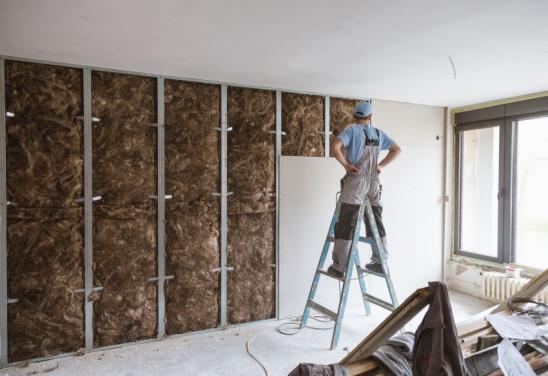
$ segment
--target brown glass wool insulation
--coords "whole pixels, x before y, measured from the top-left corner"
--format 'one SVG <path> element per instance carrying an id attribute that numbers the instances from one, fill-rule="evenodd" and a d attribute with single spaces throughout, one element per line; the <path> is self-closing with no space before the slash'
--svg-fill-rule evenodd
<path id="1" fill-rule="evenodd" d="M 157 321 L 156 284 L 147 280 L 157 276 L 157 201 L 149 197 L 156 194 L 157 174 L 156 151 L 156 127 L 150 126 L 156 122 L 156 83 L 154 78 L 104 72 L 92 72 L 92 114 L 101 120 L 93 124 L 93 194 L 102 196 L 102 200 L 94 202 L 94 235 L 93 239 L 95 284 L 104 288 L 100 293 L 95 294 L 94 313 L 94 340 L 96 346 L 105 346 L 154 337 L 156 333 Z"/>
<path id="2" fill-rule="evenodd" d="M 156 284 L 147 280 L 156 276 L 156 207 L 154 203 L 124 207 L 97 205 L 94 209 L 94 248 L 95 284 L 104 288 L 97 296 L 94 306 L 95 346 L 104 346 L 150 338 L 155 336 L 157 319 Z"/>
<path id="3" fill-rule="evenodd" d="M 271 318 L 275 316 L 275 267 L 275 244 L 274 240 L 275 218 L 275 212 L 264 213 L 228 215 L 228 264 L 235 269 L 228 273 L 228 314 L 230 323 L 239 323 Z"/>
<path id="4" fill-rule="evenodd" d="M 76 199 L 82 197 L 83 182 L 82 133 L 82 120 L 77 118 L 83 114 L 82 93 L 82 70 L 47 65 L 6 61 L 6 110 L 14 113 L 15 117 L 7 119 L 7 178 L 8 200 L 25 207 L 74 207 Z"/>
<path id="5" fill-rule="evenodd" d="M 321 96 L 290 93 L 282 93 L 282 130 L 287 133 L 282 138 L 282 155 L 287 156 L 293 156 L 324 157 L 324 98 Z"/>
<path id="6" fill-rule="evenodd" d="M 275 193 L 276 164 L 275 157 L 275 133 L 276 119 L 276 105 L 275 92 L 243 88 L 228 87 L 228 125 L 234 129 L 228 134 L 228 190 L 233 192 L 229 199 L 228 214 L 243 213 L 250 213 L 270 211 L 275 209 L 275 197 L 269 196 Z"/>
<path id="7" fill-rule="evenodd" d="M 331 97 L 330 100 L 330 131 L 332 131 L 332 135 L 330 137 L 330 141 L 332 142 L 334 138 L 341 132 L 349 125 L 354 123 L 353 111 L 355 107 L 361 100 L 348 99 Z M 333 156 L 332 150 L 329 155 Z"/>
<path id="8" fill-rule="evenodd" d="M 156 122 L 156 82 L 154 78 L 128 75 L 115 73 L 93 71 L 92 76 L 92 116 L 101 119 L 93 124 L 93 194 L 102 196 L 103 201 L 112 204 L 125 205 L 149 200 L 149 196 L 156 194 L 157 177 L 156 172 L 156 140 L 157 128 L 153 126 Z"/>
<path id="9" fill-rule="evenodd" d="M 79 208 L 64 209 L 8 208 L 8 297 L 18 299 L 17 303 L 9 305 L 8 322 L 9 353 L 10 361 L 16 361 L 59 354 L 65 352 L 75 351 L 84 346 L 84 329 L 83 294 L 74 291 L 83 287 L 83 210 Z"/>
<path id="10" fill-rule="evenodd" d="M 166 316 L 167 322 L 166 329 L 168 334 L 176 334 L 191 331 L 202 330 L 217 327 L 219 323 L 220 278 L 217 269 L 220 264 L 219 227 L 219 205 L 218 201 L 209 202 L 197 201 L 185 203 L 168 200 L 166 204 L 166 219 L 166 274 L 175 276 L 166 282 Z"/>
<path id="11" fill-rule="evenodd" d="M 9 361 L 17 361 L 78 350 L 84 343 L 83 295 L 74 291 L 83 287 L 83 208 L 75 199 L 83 197 L 82 122 L 82 84 L 83 74 L 81 70 L 40 64 L 6 61 L 6 110 L 16 113 L 14 118 L 7 118 L 7 200 L 17 205 L 8 207 L 7 229 L 8 233 L 8 297 L 19 301 L 9 305 L 8 313 Z"/>
<path id="12" fill-rule="evenodd" d="M 219 168 L 220 164 L 219 151 L 219 132 L 214 129 L 220 127 L 220 85 L 214 85 L 172 80 L 165 80 L 165 166 L 166 194 L 173 194 L 173 200 L 180 202 L 185 201 L 206 200 L 204 201 L 218 200 L 211 194 L 219 191 Z"/>
<path id="13" fill-rule="evenodd" d="M 220 167 L 219 133 L 215 128 L 220 127 L 220 86 L 173 80 L 165 80 L 165 168 L 166 194 L 171 194 L 173 198 L 166 201 L 166 274 L 175 276 L 166 282 L 166 330 L 169 335 L 217 327 L 219 323 L 220 284 L 218 271 L 213 270 L 220 267 L 219 223 L 220 225 L 219 198 L 212 194 L 219 191 Z"/>
<path id="14" fill-rule="evenodd" d="M 349 125 L 354 123 L 353 111 L 355 107 L 361 100 L 330 97 L 330 129 L 333 133 L 333 136 L 336 136 Z"/>

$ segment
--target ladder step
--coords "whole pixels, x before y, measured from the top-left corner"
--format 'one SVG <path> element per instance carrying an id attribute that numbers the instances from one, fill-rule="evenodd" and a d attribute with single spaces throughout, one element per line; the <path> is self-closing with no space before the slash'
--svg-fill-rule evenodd
<path id="1" fill-rule="evenodd" d="M 344 277 L 339 278 L 332 275 L 328 273 L 328 272 L 321 269 L 316 270 L 321 274 L 322 274 L 331 278 L 344 282 Z"/>
<path id="2" fill-rule="evenodd" d="M 330 318 L 331 320 L 336 321 L 337 319 L 337 314 L 334 312 L 325 307 L 320 305 L 312 300 L 308 300 L 308 301 L 307 305 L 311 308 L 317 311 Z"/>
<path id="3" fill-rule="evenodd" d="M 360 242 L 367 243 L 371 245 L 373 245 L 374 241 L 374 239 L 370 237 L 366 237 L 360 236 L 359 239 Z M 331 242 L 335 242 L 335 237 L 333 236 L 328 236 L 327 239 L 327 241 Z"/>
<path id="4" fill-rule="evenodd" d="M 372 271 L 371 271 L 365 268 L 359 267 L 359 272 L 361 272 L 365 274 L 369 274 L 377 276 L 382 278 L 386 278 L 385 274 L 384 273 L 380 273 Z"/>
<path id="5" fill-rule="evenodd" d="M 360 236 L 359 239 L 360 242 L 369 243 L 367 244 L 373 245 L 374 241 L 374 239 L 370 237 L 366 237 Z"/>
<path id="6" fill-rule="evenodd" d="M 394 305 L 376 297 L 366 293 L 362 295 L 364 296 L 363 297 L 371 303 L 375 304 L 384 308 L 390 311 L 392 311 L 395 309 Z"/>

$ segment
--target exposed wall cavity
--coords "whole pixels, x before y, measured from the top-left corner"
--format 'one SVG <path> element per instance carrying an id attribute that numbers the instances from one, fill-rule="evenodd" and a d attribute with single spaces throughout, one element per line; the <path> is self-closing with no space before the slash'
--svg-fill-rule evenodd
<path id="1" fill-rule="evenodd" d="M 155 337 L 157 319 L 156 284 L 147 280 L 157 275 L 156 269 L 156 200 L 150 197 L 156 195 L 157 168 L 156 155 L 156 128 L 152 125 L 156 123 L 156 80 L 152 78 L 105 72 L 93 71 L 92 76 L 92 115 L 100 120 L 93 125 L 93 195 L 103 197 L 94 204 L 94 260 L 95 284 L 104 288 L 95 296 L 94 313 L 95 346 L 104 346 Z"/>
<path id="2" fill-rule="evenodd" d="M 331 137 L 331 141 L 341 132 L 349 125 L 354 123 L 353 111 L 355 106 L 361 101 L 359 100 L 349 99 L 330 97 L 330 130 L 332 133 Z M 329 153 L 333 156 L 332 152 Z"/>
<path id="3" fill-rule="evenodd" d="M 83 287 L 83 208 L 76 200 L 83 195 L 82 123 L 79 117 L 83 114 L 82 93 L 82 70 L 45 65 L 6 61 L 6 110 L 15 113 L 14 118 L 7 118 L 7 199 L 13 204 L 8 207 L 8 297 L 19 301 L 9 305 L 8 316 L 9 358 L 11 362 L 31 358 L 49 356 L 76 350 L 84 345 L 83 296 L 74 291 Z"/>
<path id="4" fill-rule="evenodd" d="M 241 323 L 274 317 L 275 313 L 275 145 L 275 115 L 276 106 L 275 92 L 251 89 L 228 87 L 228 125 L 234 129 L 228 134 L 228 190 L 235 192 L 228 198 L 228 264 L 235 269 L 229 273 L 228 286 L 228 318 L 230 323 Z"/>
<path id="5" fill-rule="evenodd" d="M 361 100 L 339 98 L 331 97 L 330 100 L 330 129 L 333 133 L 334 136 L 336 136 L 349 125 L 354 123 L 353 111 L 355 107 Z"/>
<path id="6" fill-rule="evenodd" d="M 324 100 L 323 96 L 288 93 L 282 93 L 282 125 L 283 131 L 287 133 L 282 139 L 282 155 L 287 156 L 297 156 L 320 157 L 324 157 Z"/>
<path id="7" fill-rule="evenodd" d="M 76 351 L 84 346 L 84 251 L 83 70 L 40 64 L 6 61 L 6 110 L 16 114 L 7 119 L 8 278 L 8 296 L 18 301 L 8 307 L 9 362 Z M 94 347 L 108 346 L 157 337 L 157 229 L 158 139 L 157 78 L 91 70 L 92 141 L 93 227 L 92 241 L 94 285 L 103 289 L 92 293 Z M 167 335 L 218 327 L 220 322 L 220 226 L 220 161 L 221 86 L 165 79 L 165 187 L 166 275 L 171 276 L 165 283 Z M 276 311 L 276 92 L 267 90 L 228 87 L 228 104 L 228 182 L 227 240 L 228 274 L 228 322 L 233 324 L 273 318 Z M 282 93 L 282 154 L 288 156 L 324 157 L 324 96 Z M 335 135 L 352 122 L 352 112 L 357 100 L 331 98 L 330 125 Z"/>
<path id="8" fill-rule="evenodd" d="M 215 128 L 220 127 L 220 86 L 172 80 L 165 80 L 165 167 L 166 193 L 174 196 L 166 202 L 166 273 L 175 277 L 166 283 L 166 328 L 168 335 L 217 327 L 219 323 L 219 305 L 220 297 L 218 269 L 220 265 L 219 225 L 220 221 L 219 199 L 212 194 L 219 191 L 219 168 L 220 164 L 219 151 L 219 133 Z"/>

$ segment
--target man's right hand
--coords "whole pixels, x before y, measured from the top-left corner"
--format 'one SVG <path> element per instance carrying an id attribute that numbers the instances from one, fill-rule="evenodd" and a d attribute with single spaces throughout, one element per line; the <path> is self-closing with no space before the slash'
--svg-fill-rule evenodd
<path id="1" fill-rule="evenodd" d="M 350 175 L 355 175 L 359 173 L 359 169 L 355 166 L 351 164 L 347 164 L 345 167 L 346 172 Z"/>

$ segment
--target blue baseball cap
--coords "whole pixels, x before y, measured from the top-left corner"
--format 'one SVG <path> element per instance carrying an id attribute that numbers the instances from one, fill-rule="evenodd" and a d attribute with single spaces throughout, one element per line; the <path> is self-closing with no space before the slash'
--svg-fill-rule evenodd
<path id="1" fill-rule="evenodd" d="M 360 118 L 365 118 L 372 114 L 373 110 L 371 104 L 365 101 L 362 101 L 357 104 L 354 110 L 354 116 Z"/>

